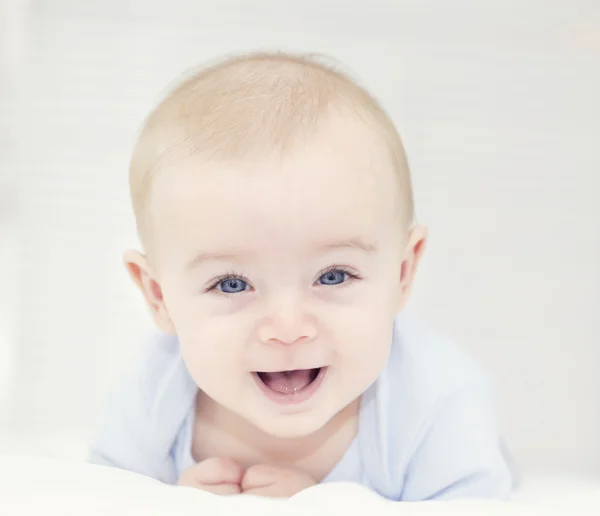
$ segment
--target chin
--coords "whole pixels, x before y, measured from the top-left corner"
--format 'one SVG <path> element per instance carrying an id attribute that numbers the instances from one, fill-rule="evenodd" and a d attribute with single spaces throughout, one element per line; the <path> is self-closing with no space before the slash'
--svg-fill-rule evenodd
<path id="1" fill-rule="evenodd" d="M 314 433 L 326 425 L 331 418 L 318 414 L 314 411 L 308 411 L 308 412 L 292 414 L 282 414 L 267 416 L 258 420 L 253 418 L 253 423 L 264 432 L 274 437 L 291 439 L 296 438 L 305 437 Z"/>

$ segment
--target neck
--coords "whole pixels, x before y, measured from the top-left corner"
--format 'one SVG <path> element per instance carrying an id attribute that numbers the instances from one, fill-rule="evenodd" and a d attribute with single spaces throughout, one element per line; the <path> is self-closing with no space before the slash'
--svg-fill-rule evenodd
<path id="1" fill-rule="evenodd" d="M 330 467 L 334 466 L 344 453 L 357 432 L 360 399 L 356 400 L 333 417 L 326 425 L 310 435 L 290 438 L 273 436 L 260 429 L 244 418 L 219 405 L 202 393 L 198 393 L 197 402 L 197 423 L 203 427 L 207 424 L 219 433 L 219 441 L 228 443 L 225 448 L 237 448 L 239 454 L 243 456 L 242 461 L 248 463 L 266 463 L 276 465 L 295 465 L 305 469 L 314 469 L 306 464 L 323 463 L 323 457 L 332 457 Z M 326 471 L 328 466 L 322 466 Z M 198 457 L 200 460 L 207 457 Z"/>

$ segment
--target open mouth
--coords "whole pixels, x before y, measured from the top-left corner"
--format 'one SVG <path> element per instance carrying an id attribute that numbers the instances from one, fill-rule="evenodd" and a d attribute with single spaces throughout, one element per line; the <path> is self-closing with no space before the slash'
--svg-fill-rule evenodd
<path id="1" fill-rule="evenodd" d="M 276 401 L 284 403 L 299 403 L 311 397 L 321 383 L 327 369 L 325 366 L 319 368 L 271 372 L 253 372 L 256 381 L 268 397 Z"/>
<path id="2" fill-rule="evenodd" d="M 275 392 L 283 394 L 293 394 L 306 388 L 314 382 L 318 376 L 321 368 L 297 370 L 275 372 L 257 372 L 256 374 L 260 380 L 266 387 Z"/>

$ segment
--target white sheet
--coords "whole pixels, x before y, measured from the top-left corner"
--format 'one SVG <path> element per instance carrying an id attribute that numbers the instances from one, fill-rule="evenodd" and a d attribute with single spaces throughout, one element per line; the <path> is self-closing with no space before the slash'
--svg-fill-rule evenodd
<path id="1" fill-rule="evenodd" d="M 209 516 L 215 514 L 274 515 L 317 514 L 341 514 L 343 510 L 351 514 L 391 514 L 412 516 L 447 515 L 459 514 L 463 516 L 500 515 L 600 515 L 600 480 L 552 477 L 526 479 L 522 490 L 516 493 L 514 501 L 507 503 L 476 501 L 399 504 L 386 501 L 364 488 L 345 484 L 320 485 L 298 494 L 289 501 L 275 500 L 247 496 L 219 497 L 189 488 L 166 486 L 154 480 L 123 471 L 80 463 L 30 457 L 0 456 L 0 514 L 13 515 L 49 514 L 99 516 L 126 514 L 130 516 L 145 515 Z"/>

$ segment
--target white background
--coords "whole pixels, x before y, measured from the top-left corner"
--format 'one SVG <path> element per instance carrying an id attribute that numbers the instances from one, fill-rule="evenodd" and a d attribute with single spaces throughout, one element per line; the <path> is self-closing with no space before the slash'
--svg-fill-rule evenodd
<path id="1" fill-rule="evenodd" d="M 126 190 L 129 152 L 143 116 L 182 72 L 225 53 L 266 48 L 328 53 L 343 62 L 388 108 L 404 138 L 412 167 L 419 220 L 429 226 L 432 234 L 410 309 L 466 348 L 489 370 L 498 385 L 498 407 L 507 440 L 520 465 L 526 468 L 600 474 L 600 167 L 600 5 L 597 0 L 375 0 L 355 2 L 336 0 L 287 1 L 127 0 L 0 0 L 0 448 L 29 450 L 50 455 L 80 456 L 111 381 L 136 354 L 150 322 L 120 263 L 123 249 L 137 244 Z"/>

